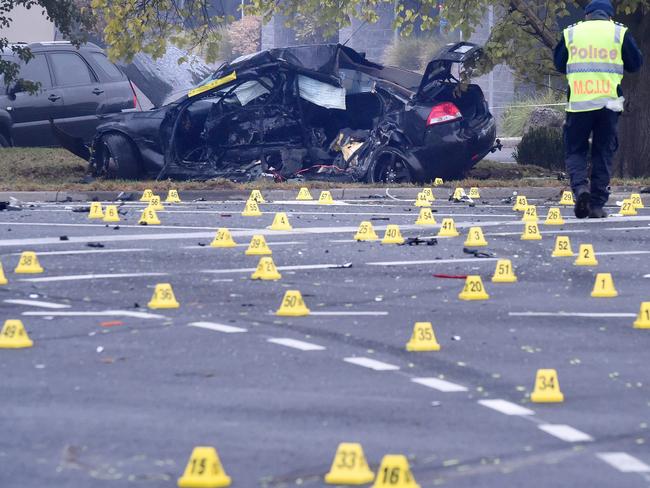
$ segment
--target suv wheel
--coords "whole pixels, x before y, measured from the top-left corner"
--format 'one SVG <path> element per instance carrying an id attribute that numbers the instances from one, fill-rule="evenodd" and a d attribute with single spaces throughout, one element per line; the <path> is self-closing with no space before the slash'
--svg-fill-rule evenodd
<path id="1" fill-rule="evenodd" d="M 96 162 L 96 176 L 112 179 L 138 179 L 141 175 L 140 159 L 130 139 L 121 134 L 115 133 L 109 133 L 102 136 L 98 144 L 99 152 Z"/>
<path id="2" fill-rule="evenodd" d="M 372 183 L 387 183 L 391 184 L 400 183 L 413 183 L 413 179 L 410 167 L 404 156 L 398 149 L 391 147 L 383 147 L 377 152 L 372 161 L 368 170 L 368 181 Z"/>

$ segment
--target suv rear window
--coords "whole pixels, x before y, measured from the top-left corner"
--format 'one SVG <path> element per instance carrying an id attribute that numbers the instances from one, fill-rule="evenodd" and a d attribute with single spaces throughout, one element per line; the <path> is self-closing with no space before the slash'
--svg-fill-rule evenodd
<path id="1" fill-rule="evenodd" d="M 109 60 L 105 54 L 97 52 L 92 52 L 91 55 L 94 60 L 110 79 L 116 80 L 120 80 L 124 78 L 124 76 L 117 66 L 116 66 Z"/>
<path id="2" fill-rule="evenodd" d="M 86 62 L 78 55 L 74 53 L 50 53 L 53 66 L 54 75 L 58 86 L 75 85 L 79 85 L 90 84 L 94 82 L 94 77 L 90 72 Z"/>

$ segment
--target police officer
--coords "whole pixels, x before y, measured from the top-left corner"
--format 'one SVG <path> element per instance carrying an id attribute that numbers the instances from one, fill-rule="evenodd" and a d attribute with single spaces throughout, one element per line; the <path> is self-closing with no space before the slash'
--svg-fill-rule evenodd
<path id="1" fill-rule="evenodd" d="M 592 0 L 585 9 L 586 20 L 570 26 L 564 30 L 562 39 L 555 48 L 554 61 L 557 70 L 567 75 L 569 93 L 564 130 L 567 169 L 575 197 L 575 215 L 579 218 L 603 218 L 607 216 L 603 208 L 609 197 L 609 187 L 613 155 L 618 148 L 617 129 L 618 118 L 623 109 L 623 99 L 620 85 L 625 71 L 634 72 L 639 70 L 643 62 L 643 57 L 632 36 L 624 25 L 611 21 L 615 11 L 610 0 Z M 590 136 L 592 137 L 591 158 L 591 185 L 589 181 L 587 160 Z"/>

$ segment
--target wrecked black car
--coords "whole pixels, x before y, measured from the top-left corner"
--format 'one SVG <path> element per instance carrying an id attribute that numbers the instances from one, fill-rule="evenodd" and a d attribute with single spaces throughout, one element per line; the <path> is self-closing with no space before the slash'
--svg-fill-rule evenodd
<path id="1" fill-rule="evenodd" d="M 298 178 L 397 183 L 430 181 L 436 177 L 458 178 L 500 144 L 495 140 L 496 126 L 479 85 L 459 83 L 451 68 L 477 60 L 481 47 L 464 41 L 447 47 L 427 65 L 424 75 L 371 62 L 353 49 L 337 44 L 313 45 L 274 49 L 242 57 L 220 67 L 208 80 L 173 103 L 145 112 L 124 113 L 107 118 L 100 126 L 90 148 L 54 127 L 62 145 L 88 161 L 94 176 L 130 179 L 144 177 L 183 179 L 227 178 L 236 181 L 248 181 L 267 176 L 279 181 Z"/>

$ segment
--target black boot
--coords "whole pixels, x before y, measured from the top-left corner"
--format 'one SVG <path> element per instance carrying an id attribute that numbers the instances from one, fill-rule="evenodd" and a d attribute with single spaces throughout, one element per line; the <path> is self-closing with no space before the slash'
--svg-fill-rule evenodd
<path id="1" fill-rule="evenodd" d="M 600 207 L 592 207 L 590 210 L 589 214 L 589 218 L 606 218 L 608 215 L 604 208 Z"/>
<path id="2" fill-rule="evenodd" d="M 576 196 L 576 200 L 574 209 L 575 215 L 578 219 L 582 219 L 587 218 L 590 214 L 590 194 L 587 190 L 583 190 L 578 192 Z"/>

